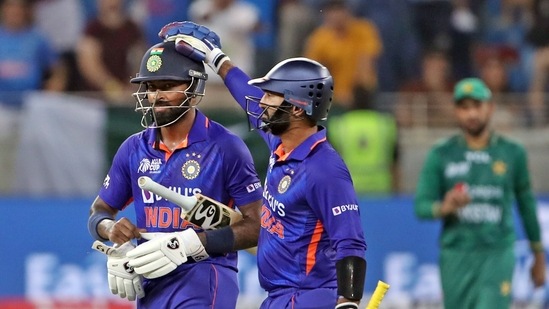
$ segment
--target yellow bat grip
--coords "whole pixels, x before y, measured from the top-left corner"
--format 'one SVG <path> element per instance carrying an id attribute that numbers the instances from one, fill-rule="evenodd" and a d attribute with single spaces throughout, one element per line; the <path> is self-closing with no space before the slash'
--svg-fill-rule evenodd
<path id="1" fill-rule="evenodd" d="M 366 307 L 366 309 L 377 309 L 379 306 L 386 293 L 390 286 L 390 285 L 380 280 L 379 280 L 376 288 Z"/>

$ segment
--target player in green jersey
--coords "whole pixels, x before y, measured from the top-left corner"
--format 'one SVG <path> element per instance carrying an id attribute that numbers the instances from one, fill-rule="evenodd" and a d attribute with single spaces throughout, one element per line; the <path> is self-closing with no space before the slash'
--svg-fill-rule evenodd
<path id="1" fill-rule="evenodd" d="M 491 101 L 491 92 L 482 80 L 475 78 L 467 78 L 456 84 L 454 92 L 455 114 L 462 132 L 436 144 L 429 152 L 418 182 L 414 205 L 416 214 L 421 219 L 442 219 L 440 263 L 440 270 L 445 308 L 476 308 L 509 308 L 511 304 L 511 283 L 515 259 L 514 252 L 515 232 L 512 208 L 516 199 L 519 214 L 532 250 L 534 258 L 531 274 L 534 285 L 538 287 L 545 284 L 545 253 L 541 244 L 540 228 L 536 212 L 536 202 L 531 188 L 525 148 L 515 142 L 494 132 L 488 125 L 495 108 Z"/>

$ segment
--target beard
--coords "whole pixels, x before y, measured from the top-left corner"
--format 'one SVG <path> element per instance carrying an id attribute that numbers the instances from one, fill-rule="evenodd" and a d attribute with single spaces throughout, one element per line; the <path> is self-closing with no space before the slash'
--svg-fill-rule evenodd
<path id="1" fill-rule="evenodd" d="M 288 130 L 290 123 L 290 115 L 287 111 L 283 110 L 283 107 L 276 110 L 274 114 L 265 121 L 267 124 L 262 128 L 264 132 L 269 132 L 275 136 L 279 136 Z"/>
<path id="2" fill-rule="evenodd" d="M 189 110 L 189 106 L 187 101 L 181 106 L 171 106 L 166 102 L 159 102 L 156 104 L 161 103 L 155 108 L 163 108 L 159 111 L 153 111 L 153 115 L 154 117 L 153 122 L 154 120 L 157 126 L 163 126 L 170 125 L 182 118 L 185 113 Z"/>
<path id="3" fill-rule="evenodd" d="M 474 137 L 478 137 L 483 133 L 484 133 L 487 128 L 488 124 L 487 122 L 479 122 L 475 125 L 473 125 L 467 126 L 466 124 L 462 125 L 462 129 L 468 134 Z"/>

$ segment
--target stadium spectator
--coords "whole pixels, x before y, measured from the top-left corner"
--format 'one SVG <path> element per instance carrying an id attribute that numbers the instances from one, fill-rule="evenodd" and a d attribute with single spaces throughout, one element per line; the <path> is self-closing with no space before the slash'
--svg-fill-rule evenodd
<path id="1" fill-rule="evenodd" d="M 67 83 L 65 91 L 79 91 L 82 84 L 80 73 L 76 61 L 76 46 L 82 35 L 83 29 L 86 22 L 84 14 L 84 8 L 81 1 L 67 0 L 37 0 L 35 7 L 35 19 L 37 26 L 48 38 L 59 55 L 61 60 L 67 71 Z"/>
<path id="2" fill-rule="evenodd" d="M 128 8 L 133 19 L 139 22 L 144 32 L 146 43 L 149 45 L 153 45 L 160 42 L 158 35 L 159 30 L 166 24 L 175 20 L 187 20 L 189 7 L 192 1 L 188 0 L 132 0 L 131 4 Z"/>
<path id="3" fill-rule="evenodd" d="M 313 9 L 302 0 L 281 0 L 279 6 L 278 14 L 279 18 L 278 25 L 278 44 L 277 61 L 282 61 L 282 60 L 302 55 L 304 51 L 304 45 L 303 43 L 310 34 L 317 26 Z"/>
<path id="4" fill-rule="evenodd" d="M 447 55 L 444 51 L 437 49 L 429 49 L 424 52 L 422 58 L 421 75 L 419 79 L 414 79 L 404 83 L 400 90 L 401 94 L 401 98 L 397 103 L 395 113 L 400 127 L 424 126 L 429 127 L 445 127 L 454 126 L 451 108 L 446 104 L 450 98 L 453 84 L 451 73 L 451 65 Z"/>
<path id="5" fill-rule="evenodd" d="M 2 94 L 0 100 L 4 104 L 17 109 L 22 105 L 24 91 L 40 90 L 61 91 L 65 89 L 66 83 L 66 71 L 52 45 L 44 35 L 37 30 L 33 21 L 34 14 L 32 1 L 26 0 L 3 0 L 0 5 L 0 90 Z"/>
<path id="6" fill-rule="evenodd" d="M 352 109 L 340 115 L 328 118 L 329 136 L 330 141 L 346 163 L 350 171 L 356 193 L 364 195 L 388 195 L 399 191 L 399 168 L 398 159 L 399 155 L 397 122 L 392 114 L 376 110 L 370 101 L 363 99 L 359 93 L 355 93 Z"/>
<path id="7" fill-rule="evenodd" d="M 478 71 L 478 75 L 492 92 L 495 109 L 492 122 L 494 127 L 500 129 L 508 129 L 520 126 L 525 125 L 526 108 L 520 102 L 521 100 L 517 98 L 517 93 L 514 93 L 510 82 L 510 68 L 518 62 L 518 54 L 516 50 L 507 46 L 500 46 L 482 45 L 475 51 L 475 65 Z"/>
<path id="8" fill-rule="evenodd" d="M 549 117 L 549 109 L 547 106 L 546 92 L 549 84 L 549 22 L 549 0 L 534 0 L 532 11 L 534 18 L 532 27 L 527 36 L 527 40 L 534 48 L 534 55 L 533 57 L 531 82 L 529 90 L 529 106 L 531 118 L 530 126 L 543 126 L 547 125 Z"/>
<path id="9" fill-rule="evenodd" d="M 365 19 L 355 17 L 349 7 L 349 3 L 345 0 L 328 0 L 323 7 L 323 22 L 307 39 L 304 55 L 325 65 L 330 71 L 334 78 L 334 102 L 333 109 L 347 109 L 352 108 L 353 94 L 357 87 L 370 94 L 370 101 L 377 90 L 377 60 L 382 51 L 382 43 L 376 25 Z"/>
<path id="10" fill-rule="evenodd" d="M 223 39 L 223 43 L 224 51 L 230 54 L 235 61 L 246 72 L 254 72 L 255 46 L 252 39 L 253 35 L 258 28 L 260 21 L 258 8 L 254 5 L 248 2 L 240 0 L 196 0 L 191 5 L 189 11 L 190 20 L 205 26 L 214 31 Z M 222 80 L 212 71 L 208 69 L 209 75 L 211 76 L 210 83 L 215 82 L 222 83 Z"/>
<path id="11" fill-rule="evenodd" d="M 516 231 L 514 213 L 516 211 L 530 245 L 533 261 L 529 269 L 534 287 L 544 287 L 546 275 L 545 255 L 538 218 L 536 200 L 532 191 L 526 150 L 524 146 L 494 131 L 490 123 L 495 106 L 491 99 L 491 92 L 482 80 L 475 78 L 466 78 L 456 84 L 453 98 L 455 115 L 461 131 L 436 143 L 429 151 L 418 180 L 414 204 L 415 215 L 421 220 L 441 220 L 441 225 L 439 266 L 443 293 L 444 309 L 477 308 L 511 308 L 512 298 L 512 282 L 515 263 L 515 253 Z"/>
<path id="12" fill-rule="evenodd" d="M 85 28 L 83 36 L 77 47 L 77 58 L 79 69 L 84 79 L 85 83 L 83 90 L 88 91 L 99 91 L 105 100 L 114 104 L 122 104 L 127 103 L 134 88 L 128 85 L 128 80 L 132 73 L 131 68 L 139 66 L 140 59 L 145 47 L 142 31 L 137 24 L 130 19 L 125 9 L 123 0 L 97 0 L 98 8 L 97 17 L 89 21 Z"/>

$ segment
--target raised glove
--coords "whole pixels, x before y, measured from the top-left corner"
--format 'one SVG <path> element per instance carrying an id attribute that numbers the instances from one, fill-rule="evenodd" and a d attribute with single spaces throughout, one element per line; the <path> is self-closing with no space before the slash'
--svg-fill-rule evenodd
<path id="1" fill-rule="evenodd" d="M 129 265 L 133 267 L 136 273 L 141 274 L 146 278 L 151 279 L 157 278 L 165 275 L 176 269 L 180 265 L 186 262 L 190 258 L 197 262 L 209 257 L 196 232 L 190 228 L 182 232 L 162 233 L 141 233 L 141 237 L 149 240 L 130 251 L 125 255 L 130 259 Z"/>
<path id="2" fill-rule="evenodd" d="M 166 41 L 175 41 L 176 50 L 180 53 L 196 61 L 203 61 L 207 64 L 217 73 L 224 62 L 231 59 L 221 51 L 221 45 L 219 36 L 208 28 L 189 21 L 173 22 L 164 26 L 159 33 L 159 37 Z"/>
<path id="3" fill-rule="evenodd" d="M 107 261 L 108 281 L 109 287 L 112 293 L 128 300 L 133 301 L 137 298 L 141 298 L 145 295 L 142 284 L 142 276 L 136 273 L 132 267 L 128 265 L 129 258 L 126 257 L 126 253 L 136 247 L 131 242 L 127 242 L 118 247 L 111 247 L 99 241 L 95 241 L 92 246 L 92 248 L 108 256 Z"/>

